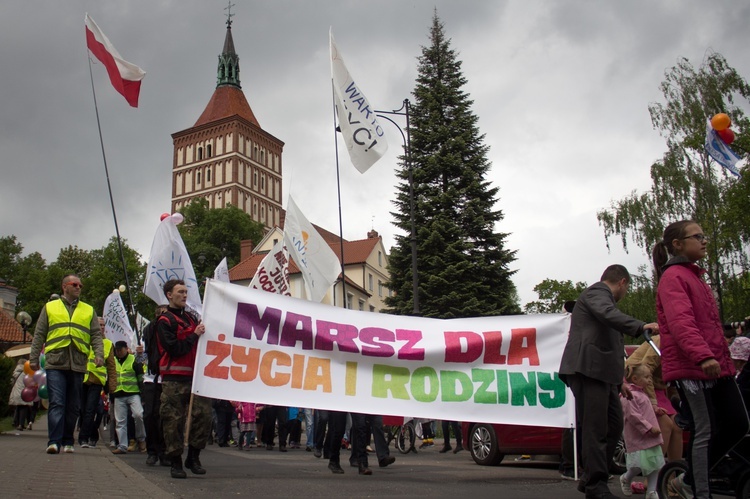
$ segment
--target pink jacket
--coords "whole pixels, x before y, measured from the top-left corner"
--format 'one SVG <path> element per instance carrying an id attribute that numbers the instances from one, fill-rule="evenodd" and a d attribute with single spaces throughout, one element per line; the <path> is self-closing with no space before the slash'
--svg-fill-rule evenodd
<path id="1" fill-rule="evenodd" d="M 662 376 L 665 381 L 684 379 L 703 380 L 707 379 L 700 366 L 701 362 L 707 359 L 716 359 L 721 367 L 721 377 L 733 376 L 735 372 L 724 336 L 717 306 L 711 289 L 701 277 L 707 271 L 683 258 L 677 257 L 669 261 L 658 285 L 656 304 L 658 322 L 660 330 L 662 359 Z"/>
<path id="2" fill-rule="evenodd" d="M 630 384 L 629 387 L 633 395 L 632 401 L 621 396 L 621 402 L 623 410 L 624 426 L 624 439 L 628 453 L 648 449 L 659 445 L 663 442 L 661 434 L 654 434 L 649 431 L 654 427 L 659 428 L 658 421 L 651 402 L 649 398 L 639 386 Z"/>
<path id="3" fill-rule="evenodd" d="M 236 410 L 238 417 L 240 423 L 252 423 L 256 421 L 256 410 L 255 403 L 241 402 L 236 403 Z"/>

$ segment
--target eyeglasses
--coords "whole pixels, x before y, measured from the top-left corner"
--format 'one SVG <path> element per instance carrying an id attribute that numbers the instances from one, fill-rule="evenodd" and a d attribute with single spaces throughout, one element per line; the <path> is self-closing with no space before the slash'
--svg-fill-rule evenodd
<path id="1" fill-rule="evenodd" d="M 708 237 L 703 234 L 695 234 L 693 235 L 687 236 L 680 238 L 684 240 L 691 238 L 695 239 L 700 242 L 708 241 Z"/>
<path id="2" fill-rule="evenodd" d="M 83 285 L 80 283 L 67 283 L 66 285 L 68 286 L 72 286 L 76 288 L 83 288 Z"/>

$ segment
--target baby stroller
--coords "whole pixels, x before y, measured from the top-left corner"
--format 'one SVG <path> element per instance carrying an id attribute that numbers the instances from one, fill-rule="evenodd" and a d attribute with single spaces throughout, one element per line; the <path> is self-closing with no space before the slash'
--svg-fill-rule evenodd
<path id="1" fill-rule="evenodd" d="M 724 456 L 716 464 L 709 472 L 710 488 L 712 495 L 734 496 L 738 499 L 750 499 L 750 434 L 748 434 L 732 449 Z M 685 460 L 667 462 L 658 475 L 657 491 L 660 498 L 665 499 L 678 497 L 670 485 L 673 479 L 688 471 L 688 464 Z M 692 419 L 687 404 L 683 402 L 677 403 L 673 402 L 677 411 L 676 422 L 686 431 L 691 431 Z M 651 347 L 661 356 L 659 349 L 651 339 L 650 331 L 645 330 L 644 337 Z"/>

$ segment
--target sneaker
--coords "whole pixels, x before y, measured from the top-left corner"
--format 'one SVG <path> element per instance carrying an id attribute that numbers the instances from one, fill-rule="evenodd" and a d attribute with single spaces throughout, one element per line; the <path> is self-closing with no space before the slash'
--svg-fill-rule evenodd
<path id="1" fill-rule="evenodd" d="M 649 491 L 651 492 L 647 492 L 645 496 L 645 499 L 659 499 L 659 497 L 657 491 Z"/>
<path id="2" fill-rule="evenodd" d="M 128 451 L 118 447 L 112 451 L 112 453 L 118 455 L 127 454 Z"/>
<path id="3" fill-rule="evenodd" d="M 560 477 L 564 480 L 575 481 L 575 479 L 574 472 L 571 470 L 567 470 L 560 473 Z"/>
<path id="4" fill-rule="evenodd" d="M 28 423 L 27 430 L 31 431 L 32 429 L 32 423 L 30 423 L 32 422 Z"/>
<path id="5" fill-rule="evenodd" d="M 89 441 L 88 444 L 90 446 L 88 447 L 93 449 L 96 448 L 97 442 L 95 441 Z"/>
<path id="6" fill-rule="evenodd" d="M 54 444 L 51 444 L 47 447 L 46 452 L 48 454 L 58 454 L 59 452 L 59 447 L 57 444 L 53 443 Z"/>
<path id="7" fill-rule="evenodd" d="M 82 448 L 90 448 L 88 441 L 84 441 L 79 444 L 79 446 Z"/>
<path id="8" fill-rule="evenodd" d="M 631 483 L 631 481 L 626 479 L 625 475 L 621 475 L 619 479 L 620 484 L 622 492 L 626 497 L 628 497 L 632 496 Z"/>
<path id="9" fill-rule="evenodd" d="M 155 466 L 158 461 L 158 456 L 155 454 L 151 454 L 147 456 L 146 465 L 151 466 Z"/>
<path id="10" fill-rule="evenodd" d="M 66 453 L 74 453 L 74 446 L 72 445 L 65 445 L 63 448 L 63 452 Z"/>
<path id="11" fill-rule="evenodd" d="M 678 497 L 684 499 L 693 499 L 693 495 L 691 487 L 684 482 L 685 475 L 683 473 L 676 477 L 671 480 L 668 485 L 668 491 L 674 494 Z"/>
<path id="12" fill-rule="evenodd" d="M 113 439 L 111 442 L 110 440 L 109 447 L 112 448 L 116 448 L 117 446 L 116 442 Z"/>
<path id="13" fill-rule="evenodd" d="M 138 449 L 140 453 L 146 453 L 147 451 L 147 446 L 145 440 L 138 442 Z"/>
<path id="14" fill-rule="evenodd" d="M 457 453 L 464 450 L 463 446 L 461 445 L 457 445 L 457 446 L 453 451 L 454 454 L 458 454 Z"/>

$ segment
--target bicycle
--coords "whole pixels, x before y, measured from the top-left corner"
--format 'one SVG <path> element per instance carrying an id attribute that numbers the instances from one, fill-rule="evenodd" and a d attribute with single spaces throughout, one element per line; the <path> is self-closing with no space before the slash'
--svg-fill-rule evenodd
<path id="1" fill-rule="evenodd" d="M 407 454 L 410 452 L 418 453 L 415 444 L 417 438 L 422 438 L 422 428 L 418 421 L 413 418 L 400 425 L 390 425 L 384 426 L 384 430 L 386 438 L 387 446 L 394 440 L 396 449 L 403 454 Z"/>

